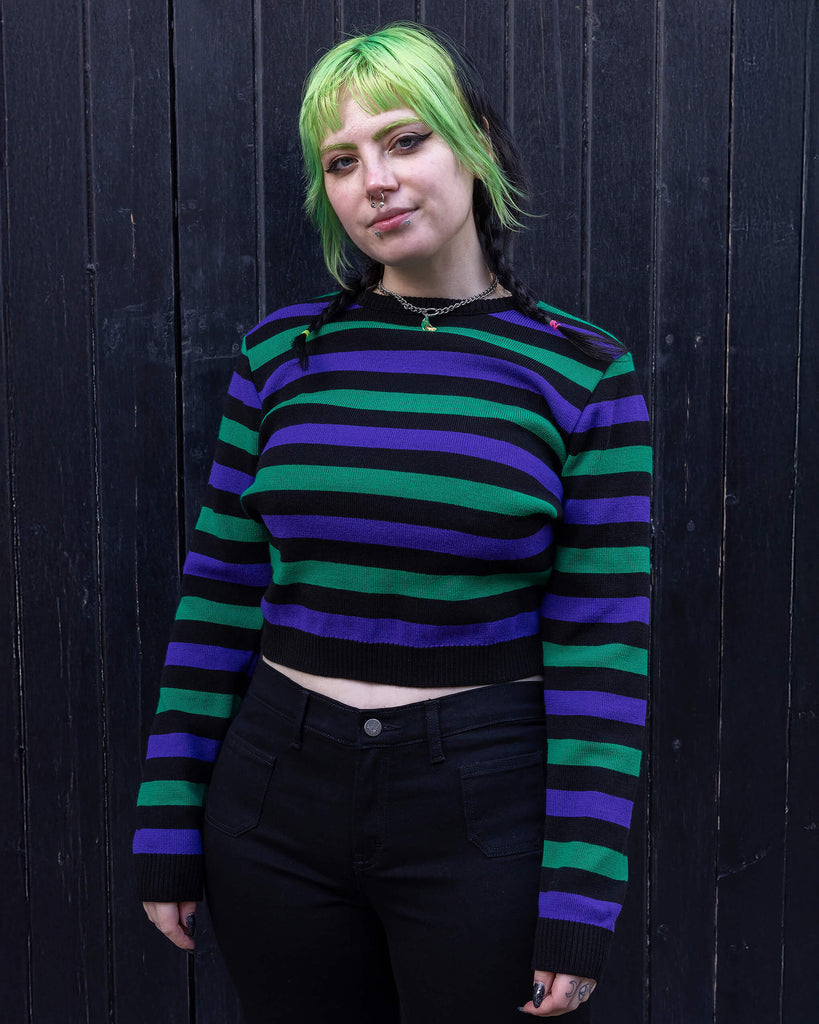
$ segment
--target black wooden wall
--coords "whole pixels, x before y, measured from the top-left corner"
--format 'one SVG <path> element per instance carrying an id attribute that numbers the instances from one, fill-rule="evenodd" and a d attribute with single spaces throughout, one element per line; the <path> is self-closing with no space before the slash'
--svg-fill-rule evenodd
<path id="1" fill-rule="evenodd" d="M 818 580 L 819 203 L 817 0 L 0 0 L 3 154 L 0 212 L 2 519 L 0 745 L 1 1007 L 5 1021 L 229 1024 L 239 1018 L 205 923 L 195 961 L 171 948 L 147 923 L 134 894 L 129 851 L 135 789 L 187 531 L 197 511 L 233 353 L 243 332 L 280 303 L 327 289 L 315 239 L 301 217 L 296 118 L 301 81 L 320 51 L 344 33 L 403 17 L 445 27 L 476 55 L 523 146 L 543 214 L 516 246 L 520 266 L 545 299 L 602 323 L 633 347 L 653 409 L 656 461 L 653 699 L 644 793 L 646 828 L 635 827 L 631 889 L 615 954 L 594 1001 L 596 1024 L 800 1024 L 814 1020 L 819 1001 Z"/>

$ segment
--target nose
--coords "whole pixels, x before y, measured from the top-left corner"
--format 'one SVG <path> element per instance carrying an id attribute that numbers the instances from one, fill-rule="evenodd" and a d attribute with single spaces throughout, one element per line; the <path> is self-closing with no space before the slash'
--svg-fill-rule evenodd
<path id="1" fill-rule="evenodd" d="M 394 172 L 388 160 L 383 157 L 368 160 L 365 165 L 363 178 L 365 193 L 368 198 L 370 194 L 377 196 L 382 192 L 386 193 L 397 190 L 398 182 Z"/>

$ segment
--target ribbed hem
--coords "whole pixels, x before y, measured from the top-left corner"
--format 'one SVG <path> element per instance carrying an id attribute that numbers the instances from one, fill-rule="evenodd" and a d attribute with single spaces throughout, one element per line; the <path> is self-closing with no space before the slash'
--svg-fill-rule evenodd
<path id="1" fill-rule="evenodd" d="M 528 637 L 491 645 L 450 647 L 414 648 L 388 644 L 374 644 L 313 635 L 291 628 L 265 623 L 262 636 L 262 651 L 267 660 L 312 674 L 412 687 L 465 686 L 505 682 L 528 677 L 542 672 L 541 648 L 538 639 Z"/>
<path id="2" fill-rule="evenodd" d="M 534 970 L 546 971 L 599 980 L 605 963 L 613 933 L 607 930 L 591 925 L 561 920 L 541 918 L 537 923 L 532 966 Z"/>
<path id="3" fill-rule="evenodd" d="M 141 900 L 149 902 L 171 902 L 198 901 L 203 897 L 203 859 L 201 854 L 135 854 L 135 869 L 139 896 Z"/>

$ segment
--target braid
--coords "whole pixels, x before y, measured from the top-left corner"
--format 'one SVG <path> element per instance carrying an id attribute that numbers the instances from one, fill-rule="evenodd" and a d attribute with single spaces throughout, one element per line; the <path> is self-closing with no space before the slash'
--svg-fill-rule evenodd
<path id="1" fill-rule="evenodd" d="M 497 276 L 501 284 L 511 292 L 519 311 L 533 319 L 559 330 L 561 334 L 583 353 L 610 362 L 618 344 L 607 338 L 597 340 L 563 323 L 558 323 L 552 319 L 549 313 L 538 305 L 538 298 L 517 275 L 506 253 L 509 234 L 498 222 L 481 182 L 476 182 L 474 208 L 477 229 L 484 253 L 490 268 Z"/>
<path id="2" fill-rule="evenodd" d="M 308 364 L 307 343 L 310 337 L 319 333 L 324 325 L 340 316 L 363 291 L 377 283 L 382 273 L 382 265 L 369 259 L 364 270 L 353 274 L 344 282 L 342 288 L 321 312 L 310 321 L 307 328 L 294 339 L 292 347 L 302 369 L 306 371 Z"/>

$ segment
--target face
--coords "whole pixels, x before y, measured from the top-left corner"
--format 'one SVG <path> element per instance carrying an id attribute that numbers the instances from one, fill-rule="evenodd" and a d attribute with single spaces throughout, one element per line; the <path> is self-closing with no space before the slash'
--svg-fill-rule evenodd
<path id="1" fill-rule="evenodd" d="M 365 253 L 388 266 L 405 268 L 445 266 L 449 262 L 474 258 L 480 247 L 472 213 L 473 174 L 459 164 L 450 146 L 408 107 L 375 114 L 366 113 L 352 96 L 347 96 L 339 106 L 342 128 L 326 137 L 321 147 L 326 194 L 349 238 Z M 383 191 L 384 207 L 378 205 Z M 377 205 L 372 209 L 370 195 Z"/>

